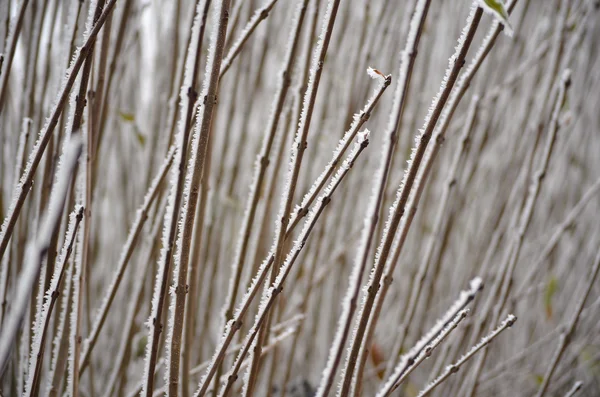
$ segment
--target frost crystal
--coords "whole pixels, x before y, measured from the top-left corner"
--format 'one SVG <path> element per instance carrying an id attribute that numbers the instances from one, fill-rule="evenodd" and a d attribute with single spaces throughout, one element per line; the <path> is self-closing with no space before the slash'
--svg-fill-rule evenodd
<path id="1" fill-rule="evenodd" d="M 373 79 L 377 80 L 378 79 L 383 79 L 386 77 L 380 71 L 371 67 L 368 67 L 367 70 L 368 75 Z"/>

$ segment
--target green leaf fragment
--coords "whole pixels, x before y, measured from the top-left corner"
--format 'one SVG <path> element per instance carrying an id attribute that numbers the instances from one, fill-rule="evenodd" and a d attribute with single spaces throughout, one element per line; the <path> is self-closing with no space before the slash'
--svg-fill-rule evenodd
<path id="1" fill-rule="evenodd" d="M 552 276 L 549 280 L 546 287 L 545 291 L 544 300 L 545 308 L 547 317 L 550 318 L 552 317 L 552 300 L 554 296 L 558 289 L 558 281 L 556 277 Z"/>
<path id="2" fill-rule="evenodd" d="M 144 146 L 146 141 L 146 137 L 141 133 L 138 131 L 136 131 L 136 137 L 138 141 L 142 147 Z"/>
<path id="3" fill-rule="evenodd" d="M 146 346 L 148 338 L 147 335 L 143 335 L 137 342 L 135 353 L 136 358 L 144 357 L 145 353 Z"/>
<path id="4" fill-rule="evenodd" d="M 499 22 L 503 24 L 505 28 L 504 31 L 508 36 L 512 36 L 513 30 L 511 25 L 508 19 L 509 15 L 502 0 L 478 0 L 484 11 L 495 17 Z"/>
<path id="5" fill-rule="evenodd" d="M 135 121 L 135 117 L 134 114 L 130 113 L 124 112 L 119 111 L 118 113 L 122 120 L 128 122 L 133 122 Z"/>

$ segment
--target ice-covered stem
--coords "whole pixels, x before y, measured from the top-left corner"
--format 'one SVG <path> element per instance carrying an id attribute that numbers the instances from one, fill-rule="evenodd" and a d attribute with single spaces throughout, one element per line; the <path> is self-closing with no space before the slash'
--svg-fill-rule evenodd
<path id="1" fill-rule="evenodd" d="M 393 275 L 400 255 L 416 213 L 420 199 L 426 184 L 434 162 L 445 139 L 445 128 L 436 129 L 432 145 L 426 154 L 426 158 L 414 188 L 414 192 L 408 206 L 408 213 L 401 225 L 399 234 L 392 248 L 391 259 L 387 261 L 383 276 L 383 285 L 375 301 L 374 309 L 371 314 L 367 327 L 366 335 L 363 342 L 358 366 L 355 377 L 357 385 L 362 385 L 362 375 L 368 356 L 368 349 L 371 343 L 383 305 L 385 298 L 393 280 Z M 405 320 L 401 335 L 402 343 L 413 316 L 423 282 L 427 273 L 427 264 L 431 259 L 426 256 L 427 263 L 423 262 L 415 280 L 413 293 L 410 298 L 407 313 L 408 319 Z M 473 102 L 468 114 L 463 135 L 463 145 L 456 154 L 451 175 L 447 185 L 448 195 L 454 183 L 455 173 L 472 128 L 476 113 L 477 97 Z M 441 200 L 437 219 L 441 224 L 447 203 L 448 196 L 444 190 Z M 431 247 L 433 250 L 434 243 L 444 235 L 437 230 L 433 236 Z M 360 392 L 360 386 L 356 389 Z M 436 227 L 440 226 L 436 222 Z"/>
<path id="2" fill-rule="evenodd" d="M 378 394 L 379 396 L 388 395 L 396 389 L 400 383 L 422 360 L 417 362 L 418 358 L 425 352 L 425 358 L 429 356 L 432 349 L 434 348 L 433 344 L 437 339 L 437 344 L 441 343 L 440 336 L 446 329 L 448 333 L 463 319 L 458 320 L 452 328 L 448 329 L 461 313 L 465 312 L 467 305 L 472 302 L 478 292 L 482 290 L 483 284 L 481 279 L 478 277 L 471 280 L 469 289 L 461 291 L 459 297 L 447 311 L 438 320 L 428 333 L 423 336 L 407 353 L 401 357 L 400 361 L 396 366 L 394 372 Z M 360 392 L 357 388 L 354 392 Z M 428 347 L 431 347 L 428 354 Z"/>
<path id="3" fill-rule="evenodd" d="M 45 377 L 47 378 L 45 394 L 43 395 L 54 397 L 58 395 L 60 384 L 64 379 L 64 372 L 66 368 L 66 364 L 68 352 L 68 337 L 62 337 L 69 334 L 69 322 L 68 313 L 70 312 L 72 301 L 72 283 L 73 279 L 72 275 L 74 270 L 72 264 L 66 268 L 64 287 L 62 293 L 60 309 L 55 318 L 55 324 L 53 332 L 53 339 L 52 343 L 50 365 Z"/>
<path id="4" fill-rule="evenodd" d="M 352 167 L 358 157 L 367 146 L 369 142 L 367 135 L 364 138 L 357 141 L 353 149 L 338 170 L 310 212 L 304 224 L 303 228 L 286 258 L 273 285 L 269 287 L 261 302 L 260 306 L 253 325 L 245 338 L 242 348 L 236 359 L 233 368 L 227 376 L 227 381 L 223 390 L 222 397 L 227 396 L 237 378 L 237 374 L 243 361 L 275 301 L 283 289 L 283 285 L 295 262 L 306 243 L 310 234 L 323 211 L 330 202 L 333 194 L 344 178 Z"/>
<path id="5" fill-rule="evenodd" d="M 313 184 L 310 190 L 304 196 L 301 203 L 297 205 L 289 222 L 288 233 L 285 234 L 288 239 L 290 233 L 308 212 L 308 210 L 318 196 L 318 195 L 342 160 L 345 153 L 363 126 L 369 119 L 374 109 L 384 92 L 391 83 L 392 76 L 377 75 L 377 79 L 380 83 L 361 111 L 353 115 L 353 121 L 350 127 L 345 133 L 343 137 L 338 143 L 333 159 L 327 165 L 325 170 L 321 173 Z"/>
<path id="6" fill-rule="evenodd" d="M 0 373 L 3 373 L 20 327 L 29 301 L 33 286 L 36 280 L 43 260 L 47 253 L 47 249 L 53 234 L 57 232 L 70 182 L 82 149 L 81 136 L 71 136 L 67 144 L 60 173 L 57 177 L 57 181 L 53 190 L 46 214 L 35 241 L 31 243 L 27 250 L 26 262 L 19 278 L 16 296 L 10 314 L 7 318 L 0 334 Z"/>
<path id="7" fill-rule="evenodd" d="M 440 134 L 444 135 L 452 120 L 454 114 L 464 95 L 470 86 L 475 75 L 489 54 L 495 43 L 497 38 L 504 29 L 504 25 L 498 21 L 494 21 L 475 55 L 461 76 L 458 80 L 456 89 L 451 94 L 447 105 L 442 113 L 440 124 L 438 128 Z M 506 7 L 509 14 L 514 10 L 518 0 L 511 0 Z"/>
<path id="8" fill-rule="evenodd" d="M 218 365 L 222 362 L 226 349 L 232 341 L 235 334 L 241 327 L 243 319 L 259 289 L 266 277 L 268 271 L 273 263 L 274 257 L 272 251 L 262 264 L 262 265 L 243 301 L 239 306 L 236 316 L 237 320 L 231 320 L 227 325 L 224 336 L 222 338 L 219 346 L 213 360 Z M 205 377 L 209 379 L 213 378 L 216 370 L 212 363 Z M 285 235 L 289 236 L 294 225 L 290 224 Z M 316 198 L 318 192 L 316 189 L 311 189 Z"/>
<path id="9" fill-rule="evenodd" d="M 77 397 L 79 392 L 79 369 L 82 335 L 81 327 L 83 311 L 83 292 L 87 285 L 87 273 L 89 253 L 89 243 L 91 220 L 92 187 L 91 182 L 90 146 L 93 141 L 92 131 L 83 130 L 83 114 L 87 103 L 86 96 L 94 59 L 94 53 L 95 41 L 90 44 L 90 49 L 82 69 L 78 92 L 74 99 L 74 106 L 72 110 L 70 135 L 81 133 L 85 142 L 83 146 L 83 160 L 80 165 L 80 172 L 78 173 L 77 190 L 80 196 L 77 200 L 84 208 L 83 216 L 80 235 L 75 261 L 74 304 L 71 316 L 71 338 L 72 344 L 70 352 L 68 381 L 69 391 L 72 397 Z M 93 26 L 97 24 L 98 19 L 102 14 L 104 4 L 103 0 L 90 3 L 87 26 Z"/>
<path id="10" fill-rule="evenodd" d="M 581 381 L 576 381 L 573 385 L 571 389 L 566 393 L 564 397 L 572 397 L 576 395 L 581 389 L 583 385 L 583 382 Z"/>
<path id="11" fill-rule="evenodd" d="M 391 208 L 376 255 L 375 262 L 368 285 L 366 296 L 357 319 L 358 323 L 346 364 L 342 386 L 340 391 L 342 395 L 349 393 L 351 383 L 361 347 L 368 348 L 367 343 L 363 343 L 363 339 L 375 300 L 377 294 L 381 286 L 381 280 L 383 273 L 397 229 L 404 214 L 411 190 L 435 127 L 450 94 L 457 80 L 459 72 L 462 68 L 468 51 L 482 16 L 482 9 L 473 5 L 466 25 L 458 41 L 458 45 L 454 54 L 450 59 L 449 64 L 438 94 L 434 99 L 430 108 L 423 128 L 416 138 L 416 145 L 408 162 L 408 168 L 405 172 L 402 182 L 397 191 L 397 196 Z"/>
<path id="12" fill-rule="evenodd" d="M 547 390 L 554 372 L 563 353 L 570 342 L 578 322 L 585 303 L 595 283 L 600 267 L 600 250 L 595 259 L 593 267 L 591 271 L 591 275 L 587 278 L 588 282 L 586 287 L 581 296 L 570 321 L 565 329 L 561 332 L 557 348 L 545 374 L 540 388 L 536 394 L 536 397 L 543 397 Z"/>
<path id="13" fill-rule="evenodd" d="M 208 229 L 204 227 L 207 218 L 212 218 L 211 206 L 208 202 L 211 189 L 209 177 L 202 179 L 200 189 L 199 206 L 196 215 L 191 254 L 192 259 L 189 264 L 188 285 L 189 302 L 186 306 L 185 311 L 183 330 L 183 346 L 181 354 L 181 393 L 183 397 L 190 397 L 192 384 L 189 379 L 190 365 L 192 353 L 202 358 L 202 342 L 198 345 L 200 349 L 194 347 L 196 341 L 202 341 L 202 336 L 196 336 L 197 317 L 199 313 L 199 306 L 204 311 L 204 315 L 211 313 L 211 308 L 202 301 L 199 286 L 201 282 L 213 283 L 204 277 L 208 270 L 208 261 L 202 257 L 202 249 L 204 245 L 205 252 L 209 252 L 207 246 L 211 243 L 202 243 L 209 240 Z M 211 174 L 214 139 L 210 139 L 207 151 L 205 170 L 205 176 Z M 204 266 L 194 265 L 202 262 Z M 216 263 L 220 262 L 215 258 Z"/>
<path id="14" fill-rule="evenodd" d="M 377 395 L 382 397 L 391 395 L 400 385 L 412 371 L 418 367 L 423 361 L 429 357 L 434 349 L 442 343 L 445 339 L 458 325 L 467 315 L 469 311 L 468 309 L 463 309 L 451 320 L 449 324 L 445 326 L 437 336 L 420 351 L 411 354 L 407 357 L 402 357 L 400 362 L 395 372 Z"/>
<path id="15" fill-rule="evenodd" d="M 168 384 L 167 396 L 177 396 L 179 386 L 181 346 L 186 300 L 188 289 L 187 278 L 193 229 L 200 190 L 200 185 L 204 175 L 208 144 L 210 137 L 210 129 L 216 104 L 219 84 L 219 73 L 222 61 L 229 17 L 230 0 L 223 0 L 215 10 L 214 18 L 216 22 L 211 36 L 203 88 L 201 93 L 202 105 L 198 112 L 191 144 L 191 154 L 186 175 L 180 223 L 180 233 L 177 240 L 177 250 L 174 262 L 174 295 L 171 301 L 166 348 L 165 362 L 166 362 L 165 380 Z M 197 40 L 196 63 L 199 62 L 199 40 Z M 197 29 L 198 20 L 193 26 Z M 199 15 L 200 9 L 200 3 L 197 10 Z M 190 100 L 191 110 L 194 105 Z M 168 277 L 168 273 L 164 273 L 164 277 Z M 192 90 L 194 85 L 189 86 Z"/>
<path id="16" fill-rule="evenodd" d="M 38 311 L 35 323 L 33 341 L 29 365 L 28 378 L 26 383 L 24 396 L 38 395 L 38 392 L 41 370 L 45 348 L 45 343 L 52 314 L 54 307 L 59 295 L 64 274 L 74 243 L 78 227 L 83 217 L 83 207 L 79 206 L 70 215 L 64 244 L 48 290 L 44 293 L 45 301 L 39 313 Z"/>
<path id="17" fill-rule="evenodd" d="M 267 345 L 266 344 L 262 350 L 263 356 L 280 345 L 283 342 L 292 335 L 295 335 L 298 331 L 298 325 L 291 325 L 287 324 L 287 328 L 277 335 L 272 338 Z M 210 361 L 206 361 L 191 369 L 190 375 L 197 374 L 206 368 L 210 363 Z M 241 345 L 234 345 L 227 351 L 227 355 L 233 354 L 240 349 Z M 271 331 L 274 332 L 282 327 L 285 323 L 289 323 L 289 319 L 272 327 Z M 135 389 L 130 395 L 137 395 L 141 389 L 141 384 L 136 391 Z M 155 395 L 156 395 L 165 391 L 164 388 L 156 390 Z M 245 360 L 241 367 L 243 368 L 248 364 L 248 360 Z M 214 392 L 214 389 L 209 389 L 209 392 Z M 302 319 L 295 321 L 301 322 Z"/>
<path id="18" fill-rule="evenodd" d="M 421 295 L 423 286 L 436 245 L 443 234 L 441 229 L 444 224 L 444 220 L 451 203 L 459 174 L 459 167 L 468 151 L 468 147 L 470 142 L 479 102 L 479 97 L 475 96 L 471 102 L 465 123 L 463 127 L 463 132 L 460 140 L 460 144 L 454 154 L 439 203 L 430 238 L 422 260 L 417 273 L 414 278 L 410 298 L 404 315 L 404 319 L 397 340 L 394 344 L 397 350 L 392 351 L 392 357 L 396 357 L 403 345 L 414 315 L 418 303 Z M 400 247 L 395 246 L 393 258 L 389 263 L 393 265 L 397 263 L 400 252 Z M 363 365 L 363 357 L 359 363 Z M 387 288 L 385 283 L 383 288 Z"/>
<path id="19" fill-rule="evenodd" d="M 269 270 L 273 264 L 274 258 L 274 254 L 272 250 L 266 259 L 262 263 L 247 292 L 235 313 L 233 318 L 226 325 L 224 334 L 221 338 L 206 374 L 205 374 L 200 383 L 200 390 L 196 395 L 202 395 L 206 393 L 210 383 L 222 362 L 225 354 L 235 335 L 242 325 L 244 317 L 249 309 L 252 302 L 265 280 Z M 289 234 L 290 230 L 289 226 L 286 234 Z"/>
<path id="20" fill-rule="evenodd" d="M 304 96 L 302 110 L 295 138 L 292 144 L 289 169 L 280 206 L 273 245 L 274 249 L 274 259 L 271 271 L 277 272 L 284 259 L 284 246 L 286 234 L 292 212 L 293 201 L 305 151 L 307 146 L 307 140 L 325 60 L 337 16 L 340 0 L 329 0 L 324 18 L 321 32 L 310 70 L 308 86 Z M 257 375 L 259 362 L 255 361 L 251 366 L 249 382 L 251 392 Z M 260 350 L 262 343 L 262 332 L 257 341 L 253 356 L 260 360 Z"/>
<path id="21" fill-rule="evenodd" d="M 8 34 L 8 41 L 7 45 L 8 51 L 4 54 L 0 63 L 0 114 L 2 114 L 11 68 L 15 53 L 17 44 L 23 24 L 25 14 L 29 1 L 30 0 L 23 0 L 20 5 L 16 18 L 11 30 Z"/>
<path id="22" fill-rule="evenodd" d="M 270 163 L 270 155 L 285 100 L 291 81 L 291 74 L 300 37 L 301 29 L 306 11 L 308 0 L 301 0 L 298 4 L 298 10 L 295 19 L 294 27 L 290 33 L 289 43 L 277 93 L 273 101 L 272 110 L 260 152 L 255 166 L 245 211 L 232 266 L 233 277 L 230 281 L 225 307 L 225 324 L 232 318 L 237 296 L 237 291 L 242 273 L 242 265 L 246 254 L 262 188 L 266 175 L 267 168 Z"/>
<path id="23" fill-rule="evenodd" d="M 29 156 L 26 168 L 15 191 L 7 214 L 0 229 L 0 260 L 3 256 L 26 197 L 31 190 L 36 170 L 43 155 L 46 147 L 58 122 L 64 107 L 66 105 L 69 93 L 85 60 L 90 53 L 96 37 L 107 18 L 113 10 L 117 0 L 109 0 L 106 4 L 102 13 L 89 32 L 86 32 L 83 46 L 76 52 L 74 60 L 66 73 L 66 77 L 50 116 L 40 133 L 39 138 Z"/>
<path id="24" fill-rule="evenodd" d="M 558 243 L 564 232 L 574 225 L 575 220 L 581 213 L 589 201 L 597 194 L 600 189 L 600 179 L 598 179 L 584 194 L 576 204 L 569 212 L 562 222 L 558 226 L 546 244 L 535 262 L 534 262 L 526 276 L 522 279 L 520 287 L 517 289 L 516 296 L 521 296 L 527 289 L 531 287 L 534 277 L 540 272 L 540 268 L 546 261 L 548 257 L 553 251 Z"/>
<path id="25" fill-rule="evenodd" d="M 332 159 L 327 165 L 324 170 L 319 176 L 308 192 L 304 197 L 300 205 L 295 209 L 286 234 L 286 239 L 290 238 L 291 232 L 306 214 L 321 190 L 341 162 L 346 151 L 359 132 L 360 129 L 369 118 L 382 95 L 391 82 L 391 75 L 385 76 L 382 74 L 375 74 L 374 78 L 378 80 L 380 84 L 375 90 L 372 96 L 367 102 L 362 110 L 358 113 L 354 115 L 353 122 L 340 141 L 337 146 Z M 274 281 L 275 272 L 272 272 L 272 278 L 270 282 Z M 367 72 L 373 77 L 369 71 Z"/>
<path id="26" fill-rule="evenodd" d="M 324 237 L 327 229 L 326 225 L 322 225 L 318 234 L 315 238 L 317 242 L 315 249 L 311 253 L 312 258 L 306 261 L 307 265 L 309 267 L 308 274 L 306 277 L 306 282 L 304 286 L 300 286 L 302 293 L 301 295 L 302 299 L 296 309 L 301 313 L 306 313 L 308 308 L 309 303 L 313 293 L 313 289 L 316 283 L 314 282 L 316 270 L 320 254 L 325 242 Z M 283 381 L 280 383 L 284 386 L 281 390 L 281 397 L 285 397 L 286 393 L 286 386 L 291 378 L 292 368 L 299 340 L 303 330 L 305 322 L 303 321 L 298 325 L 298 329 L 291 342 L 291 345 L 287 353 L 287 358 L 283 373 Z M 270 383 L 269 387 L 273 385 Z"/>
<path id="27" fill-rule="evenodd" d="M 462 357 L 455 363 L 447 366 L 444 372 L 419 393 L 418 397 L 423 397 L 431 393 L 434 389 L 451 375 L 456 373 L 465 362 L 467 361 L 480 350 L 486 346 L 503 331 L 513 325 L 517 318 L 511 314 L 501 323 L 499 327 L 483 338 L 479 343 L 474 346 Z"/>
<path id="28" fill-rule="evenodd" d="M 275 5 L 278 0 L 269 0 L 264 6 L 256 10 L 254 14 L 240 33 L 239 36 L 227 53 L 222 62 L 219 74 L 219 78 L 222 78 L 232 65 L 233 61 L 240 52 L 244 44 L 249 38 L 261 22 L 267 18 L 271 10 Z"/>
<path id="29" fill-rule="evenodd" d="M 377 226 L 380 209 L 383 201 L 386 186 L 405 106 L 422 31 L 430 5 L 430 0 L 420 0 L 417 4 L 411 20 L 408 37 L 404 50 L 401 55 L 400 67 L 398 75 L 398 83 L 395 90 L 393 108 L 388 127 L 385 134 L 385 141 L 381 163 L 373 185 L 373 194 L 367 212 L 363 229 L 363 234 L 356 257 L 356 262 L 353 268 L 345 298 L 343 309 L 334 341 L 330 349 L 327 365 L 323 373 L 317 395 L 324 396 L 328 394 L 331 387 L 342 356 L 345 344 L 350 332 L 350 325 L 357 306 L 357 300 L 373 238 Z"/>
<path id="30" fill-rule="evenodd" d="M 228 293 L 226 299 L 223 325 L 232 319 L 243 269 L 243 262 L 246 256 L 260 196 L 267 173 L 267 168 L 270 162 L 270 156 L 279 121 L 291 82 L 291 78 L 300 40 L 302 27 L 307 10 L 308 0 L 302 0 L 298 2 L 294 18 L 294 25 L 290 32 L 285 60 L 281 75 L 277 93 L 273 101 L 271 113 L 265 135 L 263 139 L 261 151 L 257 159 L 244 215 L 232 266 L 232 277 L 229 282 Z"/>
<path id="31" fill-rule="evenodd" d="M 163 245 L 158 263 L 158 267 L 154 289 L 152 296 L 151 313 L 148 323 L 149 329 L 149 336 L 146 348 L 142 394 L 148 397 L 152 397 L 154 385 L 154 377 L 158 353 L 160 338 L 163 328 L 163 312 L 172 260 L 177 228 L 185 181 L 185 171 L 189 137 L 193 126 L 193 120 L 194 104 L 198 95 L 195 89 L 197 83 L 200 58 L 201 37 L 204 25 L 200 19 L 201 11 L 201 3 L 197 3 L 191 38 L 187 50 L 187 60 L 183 82 L 180 92 L 180 117 L 176 141 L 176 153 L 173 164 L 166 212 L 164 218 L 164 224 L 162 237 Z"/>
<path id="32" fill-rule="evenodd" d="M 13 182 L 15 189 L 18 188 L 19 182 L 19 178 L 22 168 L 24 165 L 26 147 L 30 132 L 32 121 L 30 118 L 23 118 L 22 126 L 19 137 L 15 160 L 15 167 L 13 175 Z M 6 302 L 8 287 L 8 280 L 10 255 L 7 255 L 7 257 L 0 260 L 0 299 L 1 302 L 0 307 L 0 326 L 3 322 L 5 317 L 5 309 L 8 302 Z"/>
<path id="33" fill-rule="evenodd" d="M 298 328 L 304 322 L 304 315 L 300 314 L 273 326 L 270 331 L 274 333 L 283 329 L 280 334 L 272 338 L 269 344 L 263 348 L 262 353 L 265 354 L 286 338 L 298 332 Z M 208 367 L 210 363 L 208 359 L 190 370 L 190 374 L 193 375 L 199 373 Z M 239 351 L 241 344 L 237 344 L 230 347 L 226 353 L 226 355 L 231 355 Z"/>
<path id="34" fill-rule="evenodd" d="M 124 318 L 124 324 L 121 333 L 121 341 L 113 360 L 112 370 L 107 382 L 103 388 L 105 391 L 104 396 L 109 397 L 114 395 L 114 389 L 119 380 L 125 367 L 131 351 L 131 347 L 132 339 L 136 330 L 135 324 L 136 316 L 143 301 L 146 278 L 146 274 L 151 273 L 150 269 L 150 265 L 158 253 L 161 240 L 157 238 L 161 232 L 160 228 L 165 208 L 166 197 L 158 204 L 159 208 L 154 225 L 153 225 L 148 237 L 148 249 L 144 254 L 144 258 L 138 265 L 139 272 L 142 276 L 133 275 L 134 284 L 131 293 L 126 316 Z"/>
<path id="35" fill-rule="evenodd" d="M 571 72 L 568 68 L 562 74 L 558 93 L 548 127 L 549 131 L 539 167 L 533 176 L 525 204 L 521 213 L 518 226 L 513 235 L 506 261 L 501 266 L 490 296 L 498 296 L 492 311 L 491 325 L 497 324 L 509 296 L 513 282 L 513 273 L 520 256 L 521 249 L 530 224 L 543 181 L 546 175 L 557 137 L 560 125 L 559 117 L 566 98 L 567 91 L 571 83 Z M 474 366 L 472 381 L 467 396 L 473 396 L 476 391 L 479 376 L 487 357 L 487 349 L 485 349 Z M 487 314 L 487 310 L 481 317 L 483 322 Z"/>
<path id="36" fill-rule="evenodd" d="M 148 212 L 158 193 L 159 188 L 163 181 L 173 161 L 176 147 L 172 146 L 156 176 L 152 182 L 144 198 L 144 200 L 137 212 L 136 217 L 130 229 L 120 256 L 118 264 L 112 280 L 105 294 L 89 335 L 84 341 L 81 362 L 79 371 L 81 375 L 88 366 L 91 353 L 95 345 L 117 292 L 144 225 L 148 217 Z"/>

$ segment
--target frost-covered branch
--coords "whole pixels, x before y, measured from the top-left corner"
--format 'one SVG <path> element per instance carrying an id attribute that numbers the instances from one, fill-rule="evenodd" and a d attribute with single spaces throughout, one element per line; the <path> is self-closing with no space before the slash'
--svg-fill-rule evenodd
<path id="1" fill-rule="evenodd" d="M 163 163 L 156 176 L 149 187 L 142 204 L 136 213 L 136 217 L 131 227 L 122 250 L 117 267 L 112 280 L 107 289 L 88 337 L 84 340 L 83 345 L 82 357 L 79 371 L 83 374 L 89 363 L 90 355 L 95 345 L 117 292 L 128 264 L 147 218 L 149 209 L 157 196 L 159 187 L 164 179 L 173 161 L 176 147 L 172 147 L 169 151 Z"/>
<path id="2" fill-rule="evenodd" d="M 0 334 L 0 374 L 4 371 L 18 331 L 21 327 L 32 290 L 35 283 L 52 237 L 57 231 L 62 214 L 69 185 L 82 149 L 81 136 L 75 135 L 69 139 L 62 161 L 61 172 L 57 177 L 57 181 L 42 225 L 34 242 L 30 244 L 27 250 L 26 262 L 19 278 L 17 292 L 13 305 Z"/>
<path id="3" fill-rule="evenodd" d="M 431 393 L 434 389 L 451 375 L 457 373 L 461 366 L 480 350 L 486 346 L 503 331 L 513 325 L 516 320 L 515 315 L 509 315 L 502 323 L 499 327 L 483 338 L 479 343 L 474 346 L 463 356 L 456 362 L 446 367 L 444 372 L 424 389 L 419 393 L 418 397 L 423 397 Z"/>
<path id="4" fill-rule="evenodd" d="M 71 65 L 66 72 L 66 77 L 61 86 L 61 90 L 53 107 L 51 116 L 47 120 L 29 157 L 26 168 L 14 193 L 12 201 L 7 214 L 0 228 L 0 259 L 3 257 L 14 227 L 27 195 L 31 190 L 36 170 L 42 158 L 45 149 L 59 120 L 61 114 L 67 102 L 69 93 L 75 82 L 78 74 L 85 60 L 93 47 L 95 39 L 107 18 L 113 10 L 117 0 L 109 0 L 104 7 L 103 12 L 91 29 L 84 34 L 85 42 L 78 50 Z"/>
<path id="5" fill-rule="evenodd" d="M 58 265 L 55 270 L 51 280 L 50 287 L 44 295 L 44 302 L 40 312 L 36 313 L 33 341 L 29 365 L 28 376 L 24 396 L 37 395 L 40 380 L 41 366 L 44 355 L 46 337 L 48 333 L 52 313 L 60 292 L 62 282 L 69 258 L 73 248 L 78 227 L 83 217 L 83 207 L 79 206 L 70 214 L 65 241 L 59 257 L 57 261 Z"/>
<path id="6" fill-rule="evenodd" d="M 482 9 L 473 5 L 466 24 L 458 40 L 458 45 L 455 52 L 452 56 L 437 95 L 434 98 L 427 114 L 424 125 L 415 138 L 415 146 L 408 162 L 408 166 L 396 194 L 396 198 L 390 209 L 388 218 L 376 253 L 375 260 L 368 283 L 367 292 L 357 319 L 357 324 L 344 371 L 344 378 L 340 391 L 342 395 L 349 392 L 360 351 L 368 348 L 368 340 L 363 340 L 375 301 L 377 295 L 381 286 L 381 279 L 391 250 L 394 237 L 405 212 L 410 193 L 415 182 L 429 142 L 446 103 L 455 84 L 482 16 Z M 356 374 L 356 379 L 360 379 L 363 374 Z M 361 391 L 359 386 L 355 391 Z"/>
<path id="7" fill-rule="evenodd" d="M 237 39 L 229 50 L 227 54 L 223 59 L 219 74 L 219 78 L 222 78 L 232 65 L 233 61 L 240 52 L 244 44 L 249 38 L 261 22 L 267 18 L 271 10 L 275 5 L 278 0 L 270 0 L 263 6 L 256 10 L 254 14 L 240 33 Z"/>
<path id="8" fill-rule="evenodd" d="M 436 323 L 407 353 L 402 356 L 393 373 L 388 380 L 379 393 L 380 396 L 387 395 L 394 391 L 402 380 L 423 360 L 418 361 L 419 357 L 424 356 L 428 357 L 433 349 L 450 333 L 467 314 L 466 307 L 475 297 L 478 292 L 484 287 L 481 278 L 474 278 L 470 283 L 469 289 L 460 292 L 459 298 L 454 303 L 442 316 Z M 446 336 L 440 336 L 446 332 Z"/>
<path id="9" fill-rule="evenodd" d="M 542 185 L 546 175 L 551 157 L 553 153 L 560 125 L 559 117 L 566 98 L 567 91 L 571 83 L 571 73 L 568 69 L 563 72 L 560 83 L 560 89 L 555 102 L 549 125 L 549 129 L 539 167 L 533 176 L 526 200 L 519 218 L 519 222 L 509 245 L 506 259 L 501 266 L 496 281 L 492 287 L 489 304 L 494 306 L 491 317 L 491 325 L 498 324 L 502 311 L 508 300 L 513 283 L 512 281 L 515 268 L 518 262 L 525 237 L 530 225 Z M 476 390 L 479 376 L 487 357 L 487 350 L 486 348 L 475 364 L 472 381 L 467 396 L 473 396 Z M 477 336 L 490 308 L 487 306 L 475 328 L 474 335 Z M 492 303 L 491 299 L 498 295 L 497 299 Z"/>
<path id="10" fill-rule="evenodd" d="M 386 132 L 381 163 L 373 184 L 373 195 L 368 206 L 363 228 L 363 233 L 350 279 L 343 305 L 343 309 L 333 343 L 330 348 L 328 360 L 321 379 L 317 395 L 322 396 L 327 395 L 331 387 L 342 356 L 343 349 L 350 332 L 350 325 L 355 311 L 362 278 L 365 268 L 378 221 L 379 213 L 383 200 L 400 126 L 401 126 L 412 75 L 422 31 L 430 5 L 430 0 L 420 0 L 411 19 L 408 36 L 404 50 L 401 55 L 398 80 L 394 95 L 393 109 Z M 373 72 L 372 78 L 381 78 Z"/>
<path id="11" fill-rule="evenodd" d="M 237 374 L 245 357 L 275 301 L 283 289 L 283 285 L 301 251 L 302 251 L 314 226 L 327 205 L 331 202 L 332 195 L 354 164 L 356 160 L 361 153 L 368 145 L 368 133 L 358 139 L 353 149 L 338 170 L 310 212 L 304 224 L 303 228 L 295 242 L 292 249 L 288 254 L 273 285 L 269 287 L 260 304 L 259 309 L 252 327 L 245 338 L 244 345 L 236 359 L 233 369 L 229 373 L 227 377 L 227 382 L 221 395 L 223 397 L 227 396 L 230 390 L 237 378 Z M 196 394 L 197 397 L 203 394 Z"/>

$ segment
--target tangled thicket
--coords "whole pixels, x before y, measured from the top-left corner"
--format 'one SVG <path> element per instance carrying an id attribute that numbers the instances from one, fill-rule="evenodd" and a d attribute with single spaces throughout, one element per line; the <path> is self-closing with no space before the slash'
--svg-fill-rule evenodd
<path id="1" fill-rule="evenodd" d="M 201 0 L 193 1 L 99 0 L 1 0 L 0 9 L 0 395 L 143 396 L 313 396 L 428 396 L 594 396 L 600 394 L 600 216 L 600 2 L 591 0 L 476 0 L 472 3 L 443 0 Z"/>

